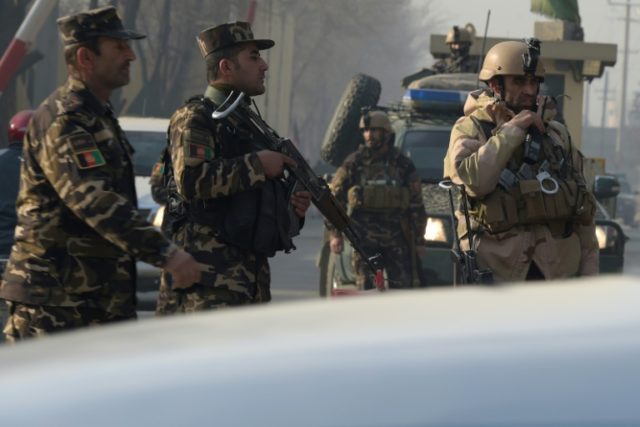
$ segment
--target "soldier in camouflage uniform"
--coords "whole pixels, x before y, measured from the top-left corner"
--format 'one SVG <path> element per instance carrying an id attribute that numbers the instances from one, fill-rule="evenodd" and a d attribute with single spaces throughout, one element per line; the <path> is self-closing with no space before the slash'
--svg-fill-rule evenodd
<path id="1" fill-rule="evenodd" d="M 179 286 L 187 286 L 199 279 L 198 265 L 192 257 L 173 244 L 146 222 L 137 210 L 131 148 L 108 102 L 111 91 L 129 83 L 129 63 L 136 58 L 127 41 L 145 36 L 124 29 L 113 6 L 61 18 L 58 23 L 64 44 L 69 74 L 67 82 L 42 103 L 33 116 L 24 143 L 20 190 L 17 199 L 17 222 L 15 240 L 0 289 L 0 297 L 8 302 L 10 316 L 4 329 L 5 336 L 10 341 L 78 327 L 135 318 L 135 257 L 172 272 Z"/>
<path id="2" fill-rule="evenodd" d="M 360 127 L 364 136 L 365 144 L 347 158 L 337 171 L 331 183 L 332 191 L 337 199 L 346 206 L 357 233 L 362 237 L 362 245 L 366 253 L 381 253 L 390 288 L 408 288 L 420 286 L 415 244 L 422 244 L 426 221 L 426 216 L 421 193 L 421 182 L 412 161 L 393 146 L 393 131 L 387 114 L 382 111 L 370 111 L 361 116 Z M 359 254 L 355 251 L 352 258 L 358 289 L 371 289 L 374 285 L 371 272 Z M 327 222 L 327 227 L 331 235 L 330 245 L 332 252 L 338 254 L 342 252 L 344 244 L 342 235 Z"/>
<path id="3" fill-rule="evenodd" d="M 510 41 L 497 44 L 487 53 L 479 78 L 488 84 L 489 89 L 472 92 L 465 106 L 465 116 L 459 119 L 452 129 L 449 148 L 444 163 L 444 174 L 458 184 L 463 184 L 470 197 L 471 224 L 479 268 L 492 270 L 495 281 L 536 280 L 598 274 L 598 246 L 595 234 L 593 197 L 587 189 L 582 171 L 582 155 L 572 143 L 567 128 L 553 119 L 554 105 L 544 111 L 539 107 L 547 98 L 537 96 L 544 77 L 544 67 L 539 59 L 540 43 L 533 38 L 526 42 Z M 460 235 L 468 233 L 463 216 L 458 211 Z M 467 238 L 462 241 L 464 251 L 468 249 Z"/>
<path id="4" fill-rule="evenodd" d="M 472 44 L 475 31 L 473 25 L 469 24 L 462 29 L 455 25 L 447 34 L 445 41 L 451 51 L 449 56 L 434 63 L 432 69 L 437 73 L 477 73 L 477 61 L 472 61 L 469 55 L 469 51 Z"/>
<path id="5" fill-rule="evenodd" d="M 177 312 L 189 312 L 270 301 L 270 273 L 267 258 L 279 251 L 293 248 L 285 222 L 290 220 L 287 211 L 291 208 L 293 221 L 301 223 L 310 202 L 310 196 L 306 191 L 293 194 L 289 203 L 285 197 L 280 177 L 286 164 L 293 164 L 291 159 L 276 152 L 265 149 L 264 138 L 255 124 L 266 125 L 251 107 L 250 97 L 265 93 L 264 81 L 267 65 L 259 51 L 274 46 L 274 41 L 254 39 L 249 23 L 235 22 L 212 27 L 201 32 L 197 40 L 207 66 L 208 86 L 203 97 L 193 98 L 171 116 L 169 131 L 170 164 L 165 164 L 169 187 L 169 200 L 165 216 L 174 222 L 173 241 L 194 255 L 202 267 L 203 280 L 189 289 L 173 292 L 170 278 L 163 274 L 156 312 L 161 315 Z M 223 104 L 232 91 L 247 95 L 233 112 L 225 118 L 213 119 L 211 114 Z M 269 236 L 267 247 L 263 245 L 265 234 Z"/>

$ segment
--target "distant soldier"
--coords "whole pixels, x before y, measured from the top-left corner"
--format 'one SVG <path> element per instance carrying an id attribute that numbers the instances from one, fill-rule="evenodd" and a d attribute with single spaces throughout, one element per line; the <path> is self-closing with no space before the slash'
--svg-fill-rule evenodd
<path id="1" fill-rule="evenodd" d="M 289 186 L 283 179 L 284 166 L 294 163 L 289 157 L 268 149 L 261 129 L 269 128 L 251 104 L 251 97 L 265 93 L 265 75 L 268 67 L 259 51 L 273 47 L 275 41 L 255 38 L 249 24 L 245 22 L 233 22 L 209 28 L 199 34 L 197 40 L 206 63 L 208 84 L 204 95 L 192 98 L 172 115 L 169 127 L 170 161 L 165 164 L 169 194 L 166 213 L 173 223 L 173 240 L 194 255 L 203 268 L 202 281 L 177 293 L 169 275 L 163 274 L 156 312 L 161 315 L 179 312 L 184 313 L 271 301 L 268 257 L 293 248 L 289 227 L 292 223 L 300 227 L 310 203 L 310 193 L 303 191 L 288 196 Z M 226 117 L 212 118 L 212 112 L 227 109 L 241 92 L 245 96 Z"/>
<path id="2" fill-rule="evenodd" d="M 475 27 L 471 24 L 467 24 L 463 29 L 457 26 L 453 26 L 451 30 L 447 33 L 445 43 L 449 46 L 450 52 L 449 56 L 434 63 L 432 67 L 436 73 L 477 73 L 477 63 L 469 58 L 469 53 L 475 34 Z"/>
<path id="3" fill-rule="evenodd" d="M 492 270 L 495 281 L 539 280 L 598 274 L 598 248 L 594 222 L 595 202 L 585 182 L 582 170 L 582 155 L 572 142 L 566 127 L 553 119 L 555 108 L 552 100 L 538 96 L 541 83 L 544 79 L 544 68 L 540 59 L 540 42 L 534 38 L 525 42 L 509 41 L 496 44 L 487 53 L 479 77 L 489 88 L 470 93 L 465 106 L 465 116 L 460 118 L 452 129 L 448 151 L 444 163 L 444 174 L 457 184 L 463 184 L 470 198 L 471 230 L 467 230 L 462 214 L 458 212 L 460 235 L 473 234 L 472 244 L 477 252 L 478 268 Z M 466 237 L 462 243 L 469 250 Z"/>
<path id="4" fill-rule="evenodd" d="M 375 110 L 364 113 L 359 126 L 366 142 L 346 159 L 336 173 L 331 183 L 332 192 L 346 206 L 357 233 L 362 237 L 363 250 L 368 253 L 378 253 L 382 255 L 390 288 L 408 288 L 420 286 L 420 267 L 416 249 L 416 244 L 422 244 L 426 222 L 426 215 L 422 199 L 421 182 L 413 162 L 393 146 L 393 132 L 389 118 L 385 112 Z M 353 251 L 353 266 L 356 273 L 356 283 L 359 289 L 371 289 L 374 285 L 370 271 L 358 253 Z M 332 252 L 340 254 L 344 247 L 343 236 L 327 223 L 331 238 L 330 244 Z"/>
<path id="5" fill-rule="evenodd" d="M 136 58 L 127 40 L 144 38 L 143 35 L 124 29 L 114 7 L 105 7 L 61 18 L 57 21 L 62 37 L 69 76 L 67 82 L 42 103 L 33 116 L 24 143 L 21 185 L 17 200 L 17 225 L 14 244 L 0 288 L 0 297 L 8 302 L 9 318 L 4 329 L 5 337 L 11 341 L 56 331 L 135 318 L 136 314 L 135 300 L 136 282 L 135 257 L 171 272 L 175 286 L 188 286 L 200 279 L 198 265 L 192 257 L 172 243 L 145 221 L 137 210 L 131 148 L 111 109 L 109 98 L 113 90 L 129 83 L 129 65 Z"/>
<path id="6" fill-rule="evenodd" d="M 435 74 L 452 73 L 478 73 L 478 64 L 469 57 L 469 52 L 475 36 L 475 27 L 469 22 L 464 28 L 454 27 L 448 31 L 445 42 L 449 46 L 450 54 L 445 58 L 438 60 L 429 68 L 423 68 L 419 71 L 407 76 L 402 79 L 402 87 L 407 88 L 420 88 L 419 81 L 424 78 Z"/>

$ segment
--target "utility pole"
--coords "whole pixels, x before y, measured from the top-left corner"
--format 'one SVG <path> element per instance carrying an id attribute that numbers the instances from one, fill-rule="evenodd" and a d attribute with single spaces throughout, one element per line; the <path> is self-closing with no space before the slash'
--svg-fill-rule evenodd
<path id="1" fill-rule="evenodd" d="M 585 96 L 584 103 L 584 110 L 583 117 L 584 115 L 583 124 L 583 128 L 589 127 L 590 125 L 590 120 L 589 116 L 590 112 L 590 100 L 591 86 L 591 82 L 589 82 L 588 85 Z"/>
<path id="2" fill-rule="evenodd" d="M 602 106 L 601 125 L 601 157 L 604 157 L 604 153 L 605 137 L 604 132 L 606 121 L 606 112 L 608 97 L 608 71 L 606 71 L 604 79 L 603 102 Z"/>
<path id="3" fill-rule="evenodd" d="M 624 3 L 615 3 L 609 0 L 609 4 L 613 6 L 625 6 L 625 34 L 623 56 L 622 83 L 621 91 L 619 124 L 616 141 L 616 162 L 620 163 L 622 158 L 621 154 L 621 150 L 623 133 L 626 127 L 626 99 L 627 81 L 628 65 L 629 43 L 630 12 L 632 6 L 637 6 L 640 4 L 636 3 L 632 4 L 630 0 L 628 0 Z M 617 166 L 622 166 L 618 164 Z"/>

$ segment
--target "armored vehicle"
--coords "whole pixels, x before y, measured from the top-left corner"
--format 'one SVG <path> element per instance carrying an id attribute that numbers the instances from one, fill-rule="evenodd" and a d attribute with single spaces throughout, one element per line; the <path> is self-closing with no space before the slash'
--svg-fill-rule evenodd
<path id="1" fill-rule="evenodd" d="M 422 269 L 424 286 L 453 285 L 455 270 L 451 255 L 453 236 L 452 220 L 447 193 L 438 184 L 443 178 L 443 161 L 448 147 L 451 128 L 457 119 L 463 115 L 463 106 L 469 92 L 478 88 L 477 74 L 455 73 L 428 76 L 412 83 L 406 91 L 401 102 L 390 104 L 387 108 L 395 134 L 395 145 L 413 161 L 421 178 L 423 198 L 428 219 L 424 235 L 424 245 L 418 248 Z M 380 91 L 380 83 L 371 76 L 359 74 L 349 82 L 327 131 L 321 151 L 324 160 L 336 167 L 363 142 L 357 124 L 361 108 L 377 104 Z M 353 287 L 355 278 L 351 265 L 351 249 L 348 245 L 341 255 L 330 253 L 327 236 L 318 259 L 318 264 L 321 270 L 319 287 L 320 295 L 327 296 L 339 290 Z M 600 207 L 597 214 L 597 235 L 601 252 L 600 256 L 601 272 L 621 272 L 623 267 L 625 236 L 619 225 L 611 219 L 606 210 Z M 591 176 L 592 188 L 598 198 L 603 199 L 617 196 L 615 185 L 609 186 L 606 177 Z"/>

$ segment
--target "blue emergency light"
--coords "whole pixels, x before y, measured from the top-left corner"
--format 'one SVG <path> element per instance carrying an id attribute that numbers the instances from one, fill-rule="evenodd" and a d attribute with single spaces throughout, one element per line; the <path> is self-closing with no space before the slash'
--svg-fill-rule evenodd
<path id="1" fill-rule="evenodd" d="M 461 109 L 468 95 L 467 91 L 436 89 L 407 89 L 403 97 L 403 101 L 410 104 L 416 108 L 433 110 L 444 109 L 448 110 L 453 109 Z"/>

